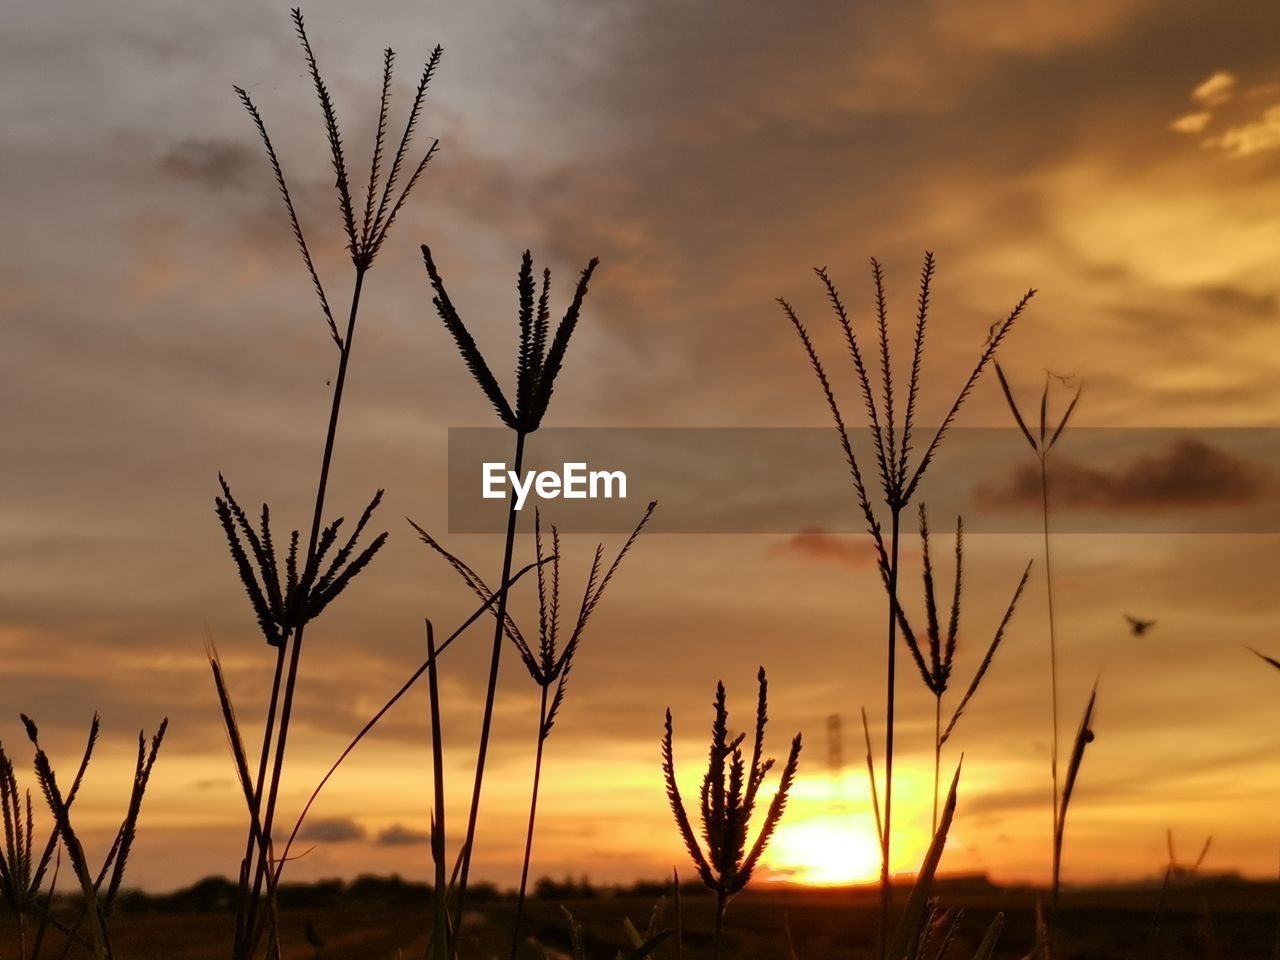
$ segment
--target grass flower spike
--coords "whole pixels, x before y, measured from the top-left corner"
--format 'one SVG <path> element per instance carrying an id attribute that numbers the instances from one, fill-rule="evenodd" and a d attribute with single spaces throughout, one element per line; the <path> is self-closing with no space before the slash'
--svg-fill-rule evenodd
<path id="1" fill-rule="evenodd" d="M 888 539 L 872 504 L 863 470 L 854 452 L 844 414 L 810 334 L 789 302 L 780 297 L 778 302 L 797 333 L 822 390 L 834 422 L 867 529 L 871 535 L 888 598 L 887 634 L 885 759 L 881 867 L 880 954 L 883 960 L 888 943 L 892 893 L 890 874 L 894 752 L 900 523 L 903 510 L 908 506 L 946 434 L 978 380 L 1036 292 L 1028 289 L 1005 318 L 994 325 L 971 371 L 921 454 L 913 459 L 916 410 L 922 379 L 924 344 L 931 303 L 931 286 L 936 264 L 932 253 L 926 253 L 920 279 L 910 370 L 903 399 L 893 371 L 883 268 L 877 260 L 871 259 L 878 346 L 880 391 L 840 293 L 824 267 L 814 269 L 838 322 L 855 372 L 859 392 L 873 440 L 875 464 L 883 501 L 890 517 Z"/>
<path id="2" fill-rule="evenodd" d="M 335 551 L 328 567 L 323 566 L 328 551 L 336 545 L 340 520 L 324 525 L 326 498 L 349 365 L 365 279 L 398 216 L 438 147 L 434 139 L 415 165 L 409 155 L 427 89 L 443 54 L 436 46 L 421 72 L 399 143 L 387 162 L 388 119 L 395 54 L 390 48 L 383 52 L 381 90 L 367 183 L 362 206 L 353 184 L 335 102 L 323 77 L 300 10 L 292 10 L 292 21 L 319 105 L 330 155 L 343 234 L 354 272 L 345 329 L 341 327 L 315 261 L 278 154 L 262 114 L 247 89 L 234 88 L 261 140 L 297 246 L 326 324 L 339 354 L 309 531 L 304 541 L 295 530 L 281 561 L 272 540 L 268 508 L 264 504 L 260 526 L 255 529 L 232 496 L 228 484 L 220 477 L 222 496 L 216 498 L 215 507 L 241 581 L 263 635 L 277 653 L 256 775 L 248 798 L 250 822 L 241 872 L 233 958 L 245 960 L 254 954 L 265 926 L 277 951 L 272 892 L 263 898 L 264 883 L 273 890 L 282 866 L 273 863 L 272 834 L 289 733 L 305 627 L 348 586 L 385 543 L 385 532 L 354 556 L 357 541 L 381 497 L 381 491 L 372 499 L 345 545 Z M 230 700 L 218 667 L 211 660 L 228 724 Z M 239 732 L 228 728 L 234 742 Z"/>
<path id="3" fill-rule="evenodd" d="M 746 733 L 730 738 L 724 684 L 717 684 L 708 768 L 702 784 L 699 808 L 705 852 L 697 837 L 677 785 L 673 751 L 673 720 L 668 708 L 662 745 L 662 765 L 669 802 L 680 834 L 701 880 L 716 896 L 714 955 L 720 957 L 724 915 L 729 900 L 745 888 L 785 810 L 788 795 L 795 778 L 802 741 L 799 732 L 794 738 L 776 790 L 755 840 L 748 848 L 749 829 L 760 789 L 775 760 L 763 756 L 765 726 L 767 722 L 767 679 L 762 666 L 758 673 L 759 688 L 754 735 L 749 759 L 742 751 Z"/>
<path id="4" fill-rule="evenodd" d="M 944 729 L 942 725 L 942 701 L 952 678 L 960 625 L 963 578 L 963 520 L 957 517 L 954 549 L 955 571 L 950 611 L 944 630 L 939 616 L 926 507 L 922 502 L 919 508 L 920 535 L 922 544 L 924 597 L 926 613 L 925 643 L 921 642 L 902 608 L 898 608 L 899 626 L 925 685 L 935 698 L 935 749 L 933 815 L 933 829 L 937 831 L 941 751 L 988 671 L 1030 576 L 1031 562 L 1027 565 L 988 647 L 960 701 Z"/>
<path id="5" fill-rule="evenodd" d="M 652 515 L 657 503 L 651 503 L 607 570 L 603 570 L 603 545 L 597 545 L 577 614 L 562 626 L 560 561 L 561 557 L 559 532 L 554 525 L 550 530 L 550 554 L 545 551 L 540 514 L 535 514 L 535 539 L 538 606 L 538 637 L 535 645 L 528 640 L 513 617 L 504 610 L 502 616 L 505 635 L 515 646 L 530 676 L 541 691 L 531 802 L 513 933 L 512 957 L 516 956 L 519 947 L 521 919 L 526 898 L 544 750 L 564 698 L 567 680 L 588 622 L 620 565 Z M 476 595 L 498 614 L 492 603 L 494 595 L 482 578 L 468 565 L 415 524 L 421 539 L 444 558 Z"/>
<path id="6" fill-rule="evenodd" d="M 505 394 L 452 301 L 428 245 L 421 248 L 428 277 L 434 293 L 433 305 L 472 375 L 505 426 L 515 433 L 512 471 L 519 472 L 523 463 L 526 438 L 538 429 L 544 417 L 571 338 L 580 319 L 583 302 L 598 260 L 593 257 L 581 273 L 570 304 L 552 335 L 550 317 L 550 270 L 543 269 L 540 290 L 535 282 L 532 254 L 525 250 L 517 278 L 517 315 L 518 337 L 514 402 Z M 489 674 L 466 837 L 463 846 L 455 922 L 460 922 L 465 902 L 491 729 L 506 616 L 506 589 L 509 585 L 516 530 L 516 502 L 514 491 L 509 501 L 503 559 Z"/>

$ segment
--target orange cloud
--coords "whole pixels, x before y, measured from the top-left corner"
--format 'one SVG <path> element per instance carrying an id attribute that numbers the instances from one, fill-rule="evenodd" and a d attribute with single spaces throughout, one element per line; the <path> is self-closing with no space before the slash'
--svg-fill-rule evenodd
<path id="1" fill-rule="evenodd" d="M 1193 134 L 1202 132 L 1212 119 L 1212 113 L 1205 111 L 1186 114 L 1173 121 L 1170 125 L 1171 129 L 1180 133 Z"/>
<path id="2" fill-rule="evenodd" d="M 867 537 L 852 537 L 840 536 L 816 529 L 810 529 L 796 534 L 771 548 L 771 554 L 823 563 L 833 563 L 857 569 L 872 567 L 876 561 L 875 548 Z"/>
<path id="3" fill-rule="evenodd" d="M 1224 103 L 1231 98 L 1234 93 L 1238 83 L 1237 79 L 1233 74 L 1223 71 L 1218 71 L 1207 78 L 1192 91 L 1191 99 L 1196 102 L 1210 107 Z"/>
<path id="4" fill-rule="evenodd" d="M 1233 157 L 1247 157 L 1255 154 L 1280 148 L 1280 103 L 1266 109 L 1260 117 L 1253 121 L 1230 128 L 1220 135 L 1206 140 L 1205 145 L 1218 149 Z"/>

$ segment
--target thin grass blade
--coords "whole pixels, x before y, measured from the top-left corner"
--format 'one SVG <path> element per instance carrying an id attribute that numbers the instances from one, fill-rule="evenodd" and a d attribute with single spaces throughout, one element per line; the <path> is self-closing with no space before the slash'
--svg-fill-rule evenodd
<path id="1" fill-rule="evenodd" d="M 430 668 L 435 658 L 431 658 L 420 666 L 359 731 L 326 773 L 309 797 L 292 830 L 279 861 L 280 865 L 286 862 L 293 843 L 309 811 L 322 790 L 342 763 L 382 718 L 413 686 Z M 516 571 L 509 580 L 507 587 L 494 594 L 470 615 L 437 649 L 436 658 L 440 655 L 477 620 L 481 618 L 499 598 L 512 588 L 523 576 L 536 567 L 538 563 L 531 563 Z"/>
<path id="2" fill-rule="evenodd" d="M 940 744 L 946 743 L 967 706 L 984 678 L 1003 639 L 1008 625 L 1012 618 L 1019 600 L 1029 580 L 1033 562 L 1029 562 L 1016 588 L 1013 596 L 986 652 L 970 684 L 952 716 L 940 740 Z"/>
<path id="3" fill-rule="evenodd" d="M 973 960 L 992 960 L 1004 925 L 1004 913 L 997 913 L 988 928 L 977 950 L 974 955 Z"/>
<path id="4" fill-rule="evenodd" d="M 1022 297 L 989 339 L 965 383 L 960 390 L 916 468 L 911 480 L 903 493 L 902 502 L 909 502 L 932 460 L 940 444 L 986 367 L 993 360 L 997 350 L 1035 295 L 1036 289 L 1030 289 Z"/>
<path id="5" fill-rule="evenodd" d="M 1033 450 L 1038 453 L 1039 447 L 1022 416 L 1002 368 L 996 361 L 993 365 L 1002 390 L 1011 412 L 1020 430 Z"/>
<path id="6" fill-rule="evenodd" d="M 1083 388 L 1083 383 L 1077 390 L 1057 427 L 1050 438 L 1047 449 L 1051 449 L 1056 443 L 1066 427 L 1080 399 Z"/>
<path id="7" fill-rule="evenodd" d="M 891 960 L 902 960 L 913 956 L 914 947 L 919 943 L 927 917 L 933 882 L 944 851 L 948 832 L 955 814 L 960 768 L 958 767 L 952 781 L 937 830 L 922 864 L 891 942 L 887 956 Z"/>

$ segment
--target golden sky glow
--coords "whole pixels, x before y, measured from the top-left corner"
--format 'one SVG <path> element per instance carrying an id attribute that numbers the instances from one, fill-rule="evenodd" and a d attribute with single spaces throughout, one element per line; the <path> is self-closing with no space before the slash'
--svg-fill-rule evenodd
<path id="1" fill-rule="evenodd" d="M 440 42 L 447 50 L 422 123 L 442 147 L 374 272 L 335 463 L 332 510 L 350 514 L 382 485 L 390 546 L 309 637 L 285 805 L 294 813 L 333 757 L 423 656 L 422 617 L 453 625 L 471 611 L 469 596 L 399 519 L 409 515 L 496 580 L 498 538 L 446 536 L 445 429 L 489 423 L 487 409 L 432 312 L 416 244 L 430 241 L 486 351 L 512 343 L 515 268 L 525 246 L 553 268 L 560 296 L 588 256 L 603 260 L 548 421 L 560 425 L 824 425 L 823 401 L 773 297 L 793 300 L 829 356 L 839 345 L 809 268 L 824 263 L 869 323 L 868 255 L 886 262 L 895 321 L 907 336 L 922 249 L 940 259 L 922 419 L 939 416 L 990 326 L 1029 285 L 1042 291 L 1002 357 L 1018 390 L 1035 391 L 1048 368 L 1088 383 L 1077 422 L 1094 426 L 1274 425 L 1280 418 L 1280 70 L 1274 55 L 1280 8 L 1269 2 L 1174 5 L 1128 0 L 1053 5 L 1002 0 L 816 4 L 800 18 L 786 5 L 391 2 L 365 14 L 326 0 L 305 9 L 354 151 L 369 141 L 382 44 L 393 42 L 407 66 Z M 244 604 L 211 509 L 219 470 L 292 526 L 306 521 L 334 361 L 263 159 L 230 85 L 250 86 L 269 119 L 325 276 L 337 291 L 347 282 L 319 121 L 282 6 L 127 1 L 66 14 L 47 4 L 6 11 L 0 53 L 6 119 L 0 173 L 9 230 L 0 248 L 0 664 L 0 738 L 22 758 L 19 710 L 35 716 L 56 756 L 69 765 L 95 708 L 103 713 L 104 741 L 79 810 L 90 842 L 102 842 L 123 794 L 136 729 L 173 721 L 145 813 L 131 878 L 160 889 L 235 870 L 243 819 L 202 649 L 217 640 L 245 728 L 252 731 L 273 665 Z M 766 862 L 768 876 L 820 883 L 871 878 L 877 857 L 856 716 L 865 704 L 880 743 L 883 694 L 882 587 L 854 541 L 821 551 L 775 536 L 644 536 L 593 621 L 549 747 L 534 872 L 615 880 L 663 876 L 684 858 L 665 803 L 657 756 L 664 708 L 673 709 L 679 767 L 696 787 L 716 680 L 748 711 L 757 664 L 769 668 L 772 751 L 805 731 L 800 782 Z M 1065 728 L 1100 677 L 1098 736 L 1073 807 L 1064 877 L 1085 880 L 1153 875 L 1163 866 L 1164 833 L 1215 839 L 1207 868 L 1272 875 L 1280 836 L 1280 686 L 1241 647 L 1280 650 L 1275 536 L 1064 536 L 1058 540 Z M 1005 647 L 943 762 L 966 761 L 947 869 L 1043 880 L 1048 862 L 1048 730 L 1043 581 L 1033 580 Z M 297 879 L 373 870 L 425 877 L 430 786 L 425 693 L 415 692 L 347 765 L 317 805 L 311 852 L 294 866 Z M 508 884 L 518 871 L 536 718 L 536 692 L 512 657 L 504 670 L 476 872 Z M 902 672 L 896 871 L 917 864 L 930 826 L 933 702 Z M 443 669 L 451 819 L 459 820 L 479 722 L 488 641 L 467 637 Z M 991 629 L 1038 538 L 973 537 L 967 621 L 978 638 Z M 962 422 L 1005 425 L 1008 416 L 994 381 L 981 383 Z M 845 769 L 836 781 L 826 767 L 825 719 L 845 718 Z M 593 541 L 569 537 L 566 561 L 583 576 Z M 1130 611 L 1159 619 L 1150 636 L 1131 638 L 1121 616 Z M 914 590 L 920 556 L 905 554 Z"/>

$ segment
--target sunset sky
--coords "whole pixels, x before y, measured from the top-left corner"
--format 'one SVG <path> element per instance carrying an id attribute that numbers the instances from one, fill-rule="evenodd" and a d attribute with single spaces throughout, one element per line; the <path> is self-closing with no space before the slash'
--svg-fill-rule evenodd
<path id="1" fill-rule="evenodd" d="M 548 426 L 825 426 L 828 414 L 795 336 L 773 299 L 787 297 L 814 332 L 854 421 L 861 412 L 813 266 L 826 265 L 870 334 L 870 255 L 885 262 L 896 335 L 909 336 L 922 251 L 939 258 L 920 419 L 937 422 L 988 334 L 1029 286 L 1040 291 L 1000 355 L 1015 389 L 1033 399 L 1049 369 L 1087 384 L 1073 423 L 1096 427 L 1275 426 L 1280 420 L 1280 113 L 1279 6 L 1269 2 L 931 0 L 762 4 L 540 0 L 529 3 L 307 3 L 307 26 L 336 101 L 356 182 L 365 182 L 384 44 L 398 51 L 395 112 L 435 43 L 446 49 L 420 125 L 441 147 L 369 277 L 327 512 L 353 516 L 380 486 L 388 548 L 308 634 L 284 802 L 293 814 L 337 753 L 424 656 L 423 617 L 450 631 L 474 607 L 469 594 L 403 521 L 409 516 L 496 581 L 502 539 L 448 534 L 446 428 L 494 423 L 433 310 L 417 244 L 430 243 L 460 310 L 503 375 L 515 343 L 515 273 L 525 247 L 550 268 L 559 309 L 588 257 L 602 258 L 547 419 Z M 237 870 L 245 822 L 203 648 L 217 642 L 245 730 L 259 723 L 274 663 L 243 597 L 212 509 L 220 470 L 247 504 L 268 501 L 281 526 L 308 523 L 336 355 L 297 257 L 268 166 L 231 85 L 250 89 L 270 126 L 333 301 L 346 303 L 350 280 L 320 117 L 284 4 L 123 1 L 105 5 L 25 4 L 5 10 L 0 38 L 1 180 L 8 228 L 0 242 L 0 664 L 0 739 L 29 774 L 20 710 L 36 719 L 57 764 L 72 766 L 95 709 L 105 731 L 78 814 L 97 857 L 125 802 L 136 733 L 171 718 L 131 865 L 131 882 L 158 890 Z M 533 872 L 618 881 L 688 869 L 662 790 L 657 748 L 667 705 L 690 791 L 703 769 L 715 682 L 726 681 L 732 719 L 751 716 L 756 666 L 769 670 L 772 751 L 804 730 L 800 782 L 767 861 L 777 875 L 819 880 L 870 877 L 877 861 L 857 714 L 865 704 L 882 750 L 884 596 L 863 537 L 665 534 L 644 535 L 593 619 L 549 747 Z M 1243 646 L 1280 654 L 1277 535 L 1077 535 L 1054 541 L 1065 737 L 1098 679 L 1099 718 L 1069 822 L 1063 877 L 1072 882 L 1155 876 L 1164 866 L 1166 827 L 1188 851 L 1214 836 L 1206 868 L 1273 876 L 1280 851 L 1280 679 Z M 1048 674 L 1044 584 L 1039 563 L 1007 640 L 946 757 L 966 760 L 946 869 L 1043 882 L 1049 861 Z M 430 760 L 425 691 L 414 691 L 346 764 L 318 803 L 293 880 L 374 871 L 426 877 Z M 510 885 L 518 875 L 537 709 L 536 689 L 508 650 L 474 874 Z M 901 672 L 895 870 L 918 864 L 930 822 L 933 704 L 907 665 Z M 1036 534 L 971 536 L 959 672 L 966 681 L 1028 559 L 1041 557 Z M 475 630 L 442 660 L 450 819 L 462 820 L 484 691 L 489 631 Z M 966 427 L 1009 423 L 995 378 L 984 378 L 960 419 Z M 595 539 L 574 535 L 563 547 L 572 584 L 584 577 Z M 827 768 L 827 716 L 843 716 L 845 771 Z M 920 616 L 915 537 L 905 551 L 907 598 Z M 1159 621 L 1144 637 L 1128 635 L 1128 612 Z M 1266 477 L 1252 492 L 1262 510 L 1277 491 Z"/>

